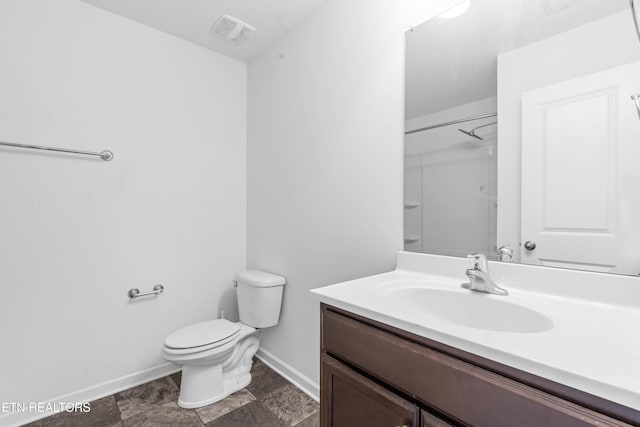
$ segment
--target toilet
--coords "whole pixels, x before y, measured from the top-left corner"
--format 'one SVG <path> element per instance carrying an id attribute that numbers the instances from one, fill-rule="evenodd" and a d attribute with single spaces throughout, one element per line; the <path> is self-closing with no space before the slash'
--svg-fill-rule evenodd
<path id="1" fill-rule="evenodd" d="M 240 322 L 232 322 L 225 319 L 210 320 L 185 327 L 171 334 L 166 338 L 162 352 L 165 360 L 183 366 L 178 406 L 185 408 L 196 408 L 212 404 L 245 387 L 251 382 L 250 370 L 253 358 L 259 347 L 258 329 L 274 326 L 278 323 L 284 286 L 286 282 L 284 277 L 261 271 L 249 270 L 237 274 L 234 283 L 236 287 Z"/>

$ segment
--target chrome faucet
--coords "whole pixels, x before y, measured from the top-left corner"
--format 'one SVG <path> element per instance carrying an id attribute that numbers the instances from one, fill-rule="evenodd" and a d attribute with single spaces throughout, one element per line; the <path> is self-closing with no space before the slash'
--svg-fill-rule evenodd
<path id="1" fill-rule="evenodd" d="M 488 263 L 485 255 L 477 253 L 466 256 L 471 260 L 472 268 L 466 270 L 465 273 L 469 278 L 469 283 L 463 283 L 460 287 L 474 291 L 489 293 L 491 294 L 504 296 L 508 296 L 508 291 L 497 285 L 489 275 L 488 270 Z"/>
<path id="2" fill-rule="evenodd" d="M 500 246 L 497 250 L 497 255 L 498 261 L 505 262 L 511 262 L 513 257 L 513 249 L 510 245 L 506 245 L 504 246 Z"/>

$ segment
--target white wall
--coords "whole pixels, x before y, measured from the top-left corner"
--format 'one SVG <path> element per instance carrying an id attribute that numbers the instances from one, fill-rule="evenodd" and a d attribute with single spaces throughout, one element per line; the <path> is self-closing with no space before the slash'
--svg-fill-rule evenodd
<path id="1" fill-rule="evenodd" d="M 262 333 L 261 350 L 290 374 L 296 375 L 310 393 L 315 393 L 319 376 L 319 305 L 307 291 L 316 287 L 392 269 L 395 263 L 395 251 L 402 249 L 402 205 L 404 101 L 404 31 L 440 11 L 453 1 L 432 1 L 391 2 L 384 0 L 330 0 L 270 49 L 249 64 L 248 157 L 248 265 L 287 276 L 283 309 L 279 325 Z"/>
<path id="2" fill-rule="evenodd" d="M 497 240 L 498 246 L 511 245 L 514 249 L 514 260 L 519 260 L 520 228 L 521 141 L 521 100 L 523 92 L 640 60 L 640 47 L 635 33 L 632 19 L 628 10 L 503 54 L 498 57 L 498 148 L 498 221 Z"/>
<path id="3" fill-rule="evenodd" d="M 0 140 L 92 150 L 110 149 L 116 154 L 113 162 L 22 150 L 0 149 L 0 324 L 3 328 L 0 349 L 0 402 L 38 402 L 72 393 L 71 398 L 95 397 L 174 368 L 164 366 L 159 350 L 170 331 L 194 322 L 214 318 L 222 308 L 233 316 L 236 304 L 231 281 L 235 272 L 246 267 L 246 65 L 75 0 L 5 0 L 0 3 Z M 162 296 L 131 302 L 126 293 L 133 286 L 147 292 L 156 282 L 166 285 Z M 0 424 L 19 420 L 6 413 Z"/>

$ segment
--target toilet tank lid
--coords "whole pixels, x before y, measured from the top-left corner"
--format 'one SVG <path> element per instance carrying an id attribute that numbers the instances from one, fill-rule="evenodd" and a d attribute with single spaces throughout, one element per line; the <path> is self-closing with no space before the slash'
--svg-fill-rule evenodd
<path id="1" fill-rule="evenodd" d="M 286 279 L 281 276 L 266 272 L 257 270 L 247 270 L 236 274 L 236 280 L 240 283 L 251 285 L 257 287 L 268 287 L 281 286 L 286 283 Z"/>

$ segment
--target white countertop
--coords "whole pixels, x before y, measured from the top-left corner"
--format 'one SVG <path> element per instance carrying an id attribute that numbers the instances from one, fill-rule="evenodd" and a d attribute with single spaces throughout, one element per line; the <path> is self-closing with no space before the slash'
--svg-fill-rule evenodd
<path id="1" fill-rule="evenodd" d="M 316 289 L 312 291 L 323 302 L 404 330 L 601 397 L 640 411 L 640 299 L 634 304 L 617 304 L 617 299 L 624 300 L 620 295 L 610 299 L 596 300 L 592 292 L 587 299 L 570 293 L 579 293 L 581 283 L 590 290 L 599 283 L 606 290 L 608 286 L 607 279 L 623 281 L 609 286 L 609 291 L 619 293 L 629 285 L 628 297 L 637 297 L 640 281 L 618 276 L 544 268 L 525 266 L 509 266 L 502 269 L 492 262 L 490 270 L 495 269 L 501 280 L 497 283 L 509 291 L 509 297 L 475 293 L 459 287 L 464 280 L 465 260 L 454 260 L 436 256 L 401 253 L 398 260 L 398 269 L 390 272 Z M 503 301 L 530 309 L 551 319 L 553 325 L 543 332 L 505 332 L 469 327 L 454 323 L 437 314 L 419 310 L 419 300 L 408 309 L 405 305 L 395 302 L 389 290 L 398 287 L 422 287 Z M 536 291 L 536 287 L 529 278 L 547 275 L 543 289 L 555 280 L 577 281 L 554 293 Z M 421 257 L 428 257 L 427 267 L 412 268 L 421 261 Z M 441 272 L 453 268 L 461 268 L 459 274 L 445 275 Z M 428 268 L 443 260 L 446 267 Z"/>

